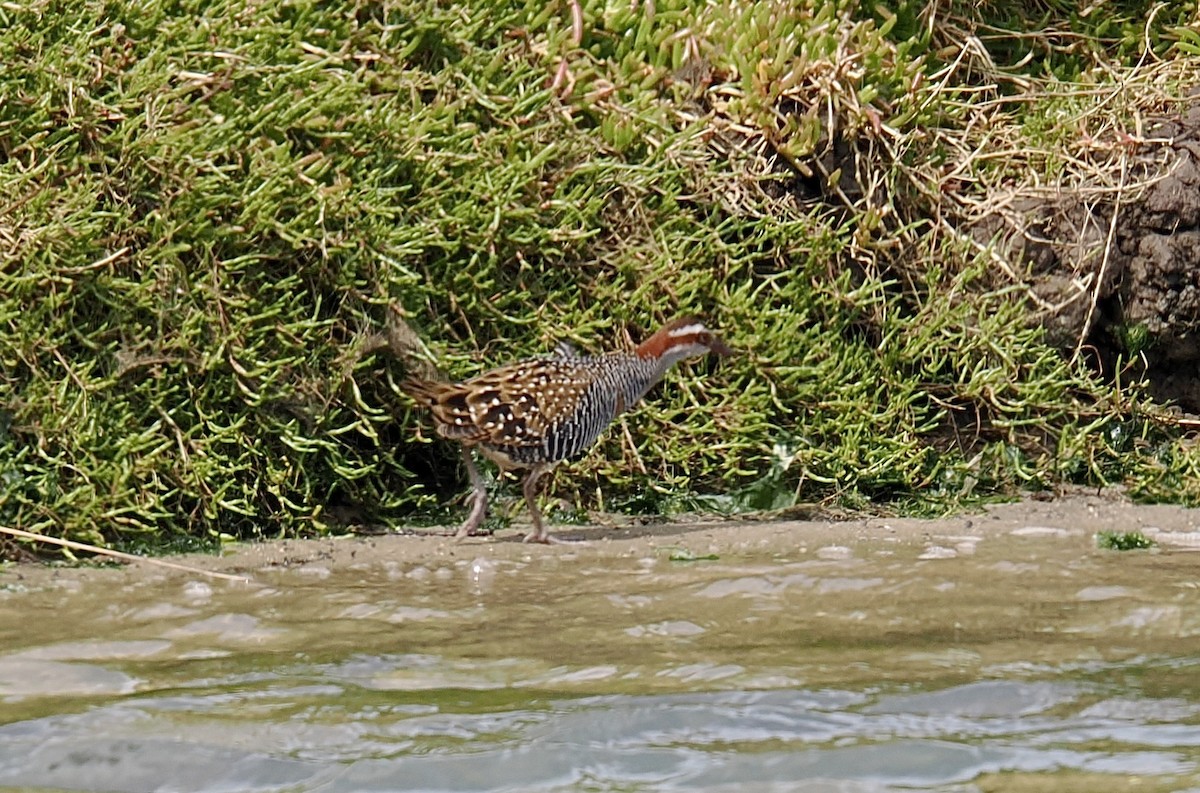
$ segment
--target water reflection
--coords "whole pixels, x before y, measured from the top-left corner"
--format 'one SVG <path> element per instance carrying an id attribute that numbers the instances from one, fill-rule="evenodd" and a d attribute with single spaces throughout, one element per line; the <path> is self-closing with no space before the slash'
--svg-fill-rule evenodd
<path id="1" fill-rule="evenodd" d="M 3 789 L 249 791 L 885 790 L 902 789 L 1174 790 L 1200 786 L 1200 621 L 1191 567 L 1166 557 L 1103 555 L 1080 545 L 1075 534 L 1041 531 L 1003 537 L 937 538 L 917 546 L 866 542 L 780 557 L 749 556 L 690 566 L 649 558 L 475 558 L 400 566 L 393 561 L 258 570 L 249 586 L 113 571 L 110 580 L 0 595 L 0 785 Z"/>

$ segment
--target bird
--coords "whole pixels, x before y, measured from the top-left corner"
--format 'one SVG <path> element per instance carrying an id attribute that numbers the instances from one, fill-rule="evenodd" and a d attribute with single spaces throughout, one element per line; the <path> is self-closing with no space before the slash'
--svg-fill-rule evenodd
<path id="1" fill-rule="evenodd" d="M 539 480 L 560 462 L 582 456 L 613 421 L 636 405 L 676 362 L 713 353 L 721 357 L 733 351 L 696 317 L 682 317 L 668 323 L 632 350 L 592 356 L 580 353 L 568 343 L 560 343 L 553 353 L 507 364 L 461 382 L 448 382 L 408 376 L 398 384 L 401 391 L 431 411 L 438 436 L 461 443 L 461 452 L 472 487 L 472 506 L 467 518 L 454 535 L 457 540 L 476 534 L 487 512 L 487 490 L 471 453 L 474 448 L 507 472 L 526 471 L 522 487 L 533 525 L 524 542 L 554 543 L 535 501 Z"/>

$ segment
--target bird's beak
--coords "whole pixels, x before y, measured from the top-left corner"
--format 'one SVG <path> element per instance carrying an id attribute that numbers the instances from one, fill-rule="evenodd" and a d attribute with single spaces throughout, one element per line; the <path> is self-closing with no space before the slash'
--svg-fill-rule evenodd
<path id="1" fill-rule="evenodd" d="M 719 356 L 724 357 L 734 355 L 734 350 L 716 337 L 713 336 L 708 340 L 707 345 L 712 352 Z"/>

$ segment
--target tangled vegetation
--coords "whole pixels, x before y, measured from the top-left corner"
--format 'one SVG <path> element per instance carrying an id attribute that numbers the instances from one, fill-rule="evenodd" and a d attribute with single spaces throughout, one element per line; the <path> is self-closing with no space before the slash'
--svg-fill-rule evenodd
<path id="1" fill-rule="evenodd" d="M 1196 74 L 1190 60 L 1200 40 L 1183 3 L 1109 7 L 872 5 L 868 2 L 499 2 L 163 0 L 0 4 L 0 200 L 0 525 L 101 545 L 154 546 L 436 518 L 463 487 L 455 453 L 430 435 L 394 383 L 416 362 L 379 343 L 380 333 L 406 331 L 450 377 L 568 342 L 591 352 L 629 343 L 680 313 L 700 314 L 743 353 L 719 365 L 684 367 L 581 462 L 560 470 L 554 489 L 584 507 L 641 511 L 689 508 L 775 509 L 803 501 L 940 510 L 968 498 L 1076 483 L 1123 483 L 1143 497 L 1200 501 L 1199 456 L 1143 394 L 1132 356 L 1102 377 L 1085 354 L 1065 355 L 1047 344 L 1019 270 L 970 229 L 1007 201 L 1111 172 L 1111 162 L 1137 157 L 1142 179 L 1169 165 L 1153 142 L 1130 140 L 1144 116 L 1180 107 Z"/>

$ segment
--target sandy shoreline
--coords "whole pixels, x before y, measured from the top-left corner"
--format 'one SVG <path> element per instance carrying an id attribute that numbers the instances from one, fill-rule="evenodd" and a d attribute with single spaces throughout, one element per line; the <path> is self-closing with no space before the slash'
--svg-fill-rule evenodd
<path id="1" fill-rule="evenodd" d="M 841 520 L 741 520 L 691 516 L 658 522 L 555 527 L 554 534 L 562 539 L 583 541 L 548 546 L 522 544 L 525 527 L 518 525 L 492 536 L 456 541 L 431 529 L 402 534 L 279 540 L 232 544 L 221 556 L 192 554 L 164 557 L 165 561 L 233 575 L 252 575 L 255 571 L 303 568 L 312 564 L 331 571 L 366 563 L 405 566 L 452 563 L 479 558 L 517 561 L 543 556 L 600 561 L 604 559 L 685 556 L 785 556 L 824 555 L 865 542 L 887 541 L 921 546 L 929 558 L 944 558 L 968 550 L 973 542 L 991 535 L 1017 533 L 1028 536 L 1077 537 L 1082 544 L 1093 544 L 1096 531 L 1143 531 L 1163 552 L 1200 550 L 1200 510 L 1173 505 L 1140 505 L 1107 494 L 1075 495 L 1048 501 L 1029 500 L 997 505 L 940 519 L 863 517 Z M 43 587 L 58 583 L 150 574 L 196 575 L 143 563 L 134 563 L 118 567 L 68 567 L 18 563 L 0 571 L 0 586 Z"/>

